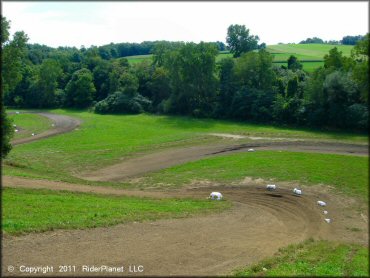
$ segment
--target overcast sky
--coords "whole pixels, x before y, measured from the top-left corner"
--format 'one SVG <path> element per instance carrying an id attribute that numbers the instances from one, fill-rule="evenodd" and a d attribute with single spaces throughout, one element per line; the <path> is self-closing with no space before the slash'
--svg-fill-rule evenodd
<path id="1" fill-rule="evenodd" d="M 6 2 L 2 1 L 2 13 L 6 18 L 11 20 L 11 32 L 24 30 L 30 39 L 29 43 L 39 43 L 54 47 L 61 46 L 87 46 L 123 42 L 141 42 L 146 40 L 199 41 L 225 41 L 228 26 L 232 24 L 242 24 L 249 28 L 252 34 L 260 36 L 260 42 L 271 44 L 294 42 L 298 42 L 309 37 L 317 36 L 325 40 L 339 40 L 346 35 L 362 35 L 368 32 L 368 1 L 356 2 L 259 2 Z"/>

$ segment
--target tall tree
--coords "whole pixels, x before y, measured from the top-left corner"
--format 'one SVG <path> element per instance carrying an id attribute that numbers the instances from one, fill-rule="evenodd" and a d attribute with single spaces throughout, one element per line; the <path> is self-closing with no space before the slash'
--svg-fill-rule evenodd
<path id="1" fill-rule="evenodd" d="M 96 91 L 93 81 L 93 76 L 90 70 L 85 68 L 75 72 L 72 76 L 71 80 L 68 83 L 66 87 L 66 100 L 68 105 L 72 107 L 83 108 L 87 107 L 91 104 L 94 95 Z"/>
<path id="2" fill-rule="evenodd" d="M 353 49 L 351 55 L 357 62 L 353 69 L 353 78 L 358 86 L 360 90 L 362 99 L 368 105 L 369 85 L 369 53 L 370 35 L 369 33 L 362 39 L 364 40 L 359 41 Z"/>
<path id="3" fill-rule="evenodd" d="M 23 31 L 15 32 L 12 40 L 9 40 L 8 32 L 5 29 L 2 33 L 1 43 L 2 45 L 2 51 L 1 55 L 2 63 L 1 71 L 2 83 L 2 90 L 5 95 L 11 90 L 13 90 L 20 81 L 21 81 L 22 77 L 21 69 L 22 59 L 26 54 L 26 43 L 28 39 L 27 35 Z M 9 27 L 9 22 L 4 18 L 2 18 L 2 29 Z"/>
<path id="4" fill-rule="evenodd" d="M 270 90 L 272 86 L 275 79 L 273 70 L 272 65 L 272 56 L 267 52 L 263 50 L 258 51 L 260 52 L 251 52 L 243 54 L 236 62 L 235 67 L 235 74 L 238 81 L 241 86 L 246 86 L 252 88 L 263 90 Z"/>
<path id="5" fill-rule="evenodd" d="M 291 55 L 288 60 L 287 63 L 288 61 L 288 69 L 290 69 L 294 71 L 302 69 L 303 66 L 302 65 L 294 55 Z"/>
<path id="6" fill-rule="evenodd" d="M 28 39 L 24 32 L 16 32 L 14 35 L 12 40 L 9 39 L 9 34 L 10 22 L 5 17 L 1 17 L 1 65 L 2 63 L 1 72 L 1 83 L 2 87 L 1 104 L 0 108 L 1 112 L 1 157 L 4 159 L 11 149 L 11 145 L 10 141 L 14 131 L 11 125 L 11 122 L 6 114 L 5 107 L 3 106 L 4 100 L 4 94 L 7 94 L 10 90 L 14 89 L 21 80 L 22 76 L 20 69 L 21 61 L 25 54 L 26 50 L 25 45 Z"/>
<path id="7" fill-rule="evenodd" d="M 169 77 L 172 93 L 167 106 L 169 111 L 178 113 L 189 114 L 196 116 L 209 116 L 213 112 L 217 90 L 217 80 L 215 76 L 216 64 L 215 59 L 218 52 L 214 44 L 202 42 L 198 44 L 192 43 L 188 43 L 178 49 L 167 53 L 164 66 L 169 74 Z"/>
<path id="8" fill-rule="evenodd" d="M 228 27 L 226 41 L 230 50 L 231 53 L 233 53 L 234 57 L 238 57 L 243 53 L 245 53 L 253 50 L 258 49 L 258 44 L 259 38 L 258 36 L 250 35 L 249 33 L 249 29 L 246 28 L 245 25 L 240 25 L 234 24 L 236 25 L 231 25 Z"/>
<path id="9" fill-rule="evenodd" d="M 52 107 L 55 102 L 55 96 L 57 88 L 58 83 L 58 79 L 62 76 L 62 70 L 59 64 L 55 60 L 47 59 L 42 62 L 37 76 L 36 87 L 38 97 L 36 101 L 35 100 L 36 107 Z"/>
<path id="10" fill-rule="evenodd" d="M 230 114 L 231 104 L 236 90 L 235 79 L 234 69 L 235 63 L 233 58 L 226 58 L 221 60 L 218 64 L 219 68 L 219 74 L 220 90 L 218 98 L 218 107 L 216 112 L 216 116 L 220 117 L 229 116 Z"/>

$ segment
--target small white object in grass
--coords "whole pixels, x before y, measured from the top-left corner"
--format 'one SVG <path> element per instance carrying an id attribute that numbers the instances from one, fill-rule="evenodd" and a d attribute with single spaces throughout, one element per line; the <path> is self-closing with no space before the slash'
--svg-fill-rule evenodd
<path id="1" fill-rule="evenodd" d="M 215 200 L 220 200 L 224 197 L 223 196 L 220 192 L 211 192 L 210 196 L 209 197 L 210 199 Z"/>
<path id="2" fill-rule="evenodd" d="M 325 218 L 325 220 L 327 223 L 331 223 L 331 219 L 327 218 Z"/>
<path id="3" fill-rule="evenodd" d="M 321 206 L 326 206 L 326 203 L 322 201 L 317 201 L 317 204 Z"/>
<path id="4" fill-rule="evenodd" d="M 293 190 L 294 194 L 298 195 L 302 195 L 302 191 L 300 189 L 294 188 Z"/>
<path id="5" fill-rule="evenodd" d="M 324 210 L 323 212 L 325 215 L 328 214 L 328 211 Z"/>
<path id="6" fill-rule="evenodd" d="M 30 134 L 33 136 L 35 136 L 35 133 Z"/>
<path id="7" fill-rule="evenodd" d="M 16 114 L 19 114 L 19 111 L 16 111 Z"/>
<path id="8" fill-rule="evenodd" d="M 250 148 L 249 147 L 248 152 L 254 152 L 256 151 L 252 148 Z"/>
<path id="9" fill-rule="evenodd" d="M 15 129 L 15 132 L 18 132 L 18 129 Z"/>
<path id="10" fill-rule="evenodd" d="M 271 191 L 276 190 L 276 185 L 272 184 L 268 184 L 266 187 L 267 190 Z"/>
<path id="11" fill-rule="evenodd" d="M 53 122 L 52 126 L 54 127 L 55 125 Z"/>
<path id="12" fill-rule="evenodd" d="M 262 269 L 263 271 L 267 271 L 267 270 L 264 266 Z"/>

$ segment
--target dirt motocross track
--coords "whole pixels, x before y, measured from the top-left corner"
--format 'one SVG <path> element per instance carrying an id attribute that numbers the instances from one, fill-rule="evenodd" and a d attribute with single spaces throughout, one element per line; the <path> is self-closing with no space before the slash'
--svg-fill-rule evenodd
<path id="1" fill-rule="evenodd" d="M 191 188 L 167 191 L 156 191 L 124 190 L 56 182 L 42 181 L 11 177 L 4 177 L 4 185 L 9 187 L 44 188 L 113 195 L 125 195 L 160 198 L 179 197 L 206 198 L 211 191 L 219 191 L 234 204 L 232 209 L 217 214 L 203 215 L 182 219 L 161 220 L 152 222 L 122 224 L 112 227 L 83 230 L 61 230 L 15 237 L 3 236 L 3 275 L 20 275 L 18 266 L 54 266 L 54 272 L 49 275 L 87 276 L 94 275 L 102 276 L 112 274 L 105 272 L 82 272 L 82 265 L 93 266 L 107 265 L 113 267 L 124 266 L 124 272 L 115 274 L 129 276 L 136 274 L 129 271 L 129 265 L 144 266 L 144 272 L 135 273 L 141 275 L 209 275 L 226 275 L 235 268 L 249 265 L 275 253 L 279 248 L 308 238 L 337 240 L 367 244 L 368 240 L 367 208 L 358 205 L 356 200 L 343 196 L 332 194 L 328 188 L 319 186 L 303 187 L 304 195 L 299 197 L 293 195 L 291 189 L 298 185 L 291 183 L 279 183 L 279 190 L 273 193 L 265 190 L 266 181 L 247 178 L 237 186 L 224 185 L 209 187 L 193 184 Z M 199 158 L 222 150 L 220 145 L 202 152 L 196 151 L 201 155 L 181 157 L 182 150 L 176 155 L 170 156 L 172 150 L 162 151 L 160 157 L 149 153 L 160 161 L 149 165 L 161 164 L 161 168 Z M 317 144 L 305 145 L 300 150 L 342 153 L 351 152 L 364 156 L 367 146 L 347 145 L 341 144 L 337 145 Z M 324 220 L 323 209 L 316 204 L 316 200 L 325 200 L 328 205 L 325 209 L 329 211 L 329 217 L 334 220 L 328 225 Z M 58 265 L 76 265 L 76 273 L 58 273 Z M 289 143 L 279 145 L 273 143 L 269 146 L 255 146 L 255 148 L 280 148 L 289 149 Z M 142 167 L 140 171 L 118 175 L 118 179 L 142 174 Z M 15 272 L 9 273 L 6 268 L 9 264 L 16 267 Z M 229 153 L 230 146 L 222 146 L 224 151 L 217 154 Z M 122 169 L 123 163 L 138 163 L 133 159 L 120 164 L 117 169 Z M 142 162 L 149 159 L 145 155 L 136 159 Z M 348 231 L 349 227 L 356 227 L 361 231 Z M 244 151 L 248 145 L 238 149 Z M 291 142 L 296 147 L 299 142 Z"/>

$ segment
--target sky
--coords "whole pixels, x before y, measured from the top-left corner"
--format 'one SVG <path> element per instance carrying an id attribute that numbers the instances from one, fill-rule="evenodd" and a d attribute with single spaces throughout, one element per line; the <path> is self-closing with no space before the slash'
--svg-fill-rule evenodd
<path id="1" fill-rule="evenodd" d="M 136 42 L 160 40 L 195 42 L 206 41 L 226 41 L 227 27 L 232 24 L 239 24 L 244 25 L 250 30 L 250 34 L 259 36 L 260 43 L 264 42 L 269 45 L 280 43 L 297 43 L 309 37 L 319 37 L 325 40 L 339 40 L 346 35 L 363 35 L 368 32 L 368 1 L 350 2 L 178 2 L 26 2 L 13 2 L 2 1 L 2 15 L 11 20 L 11 34 L 17 31 L 24 31 L 30 38 L 29 42 L 43 44 L 53 47 L 63 46 L 88 47 L 92 45 L 100 46 L 111 43 L 128 42 Z"/>

